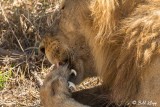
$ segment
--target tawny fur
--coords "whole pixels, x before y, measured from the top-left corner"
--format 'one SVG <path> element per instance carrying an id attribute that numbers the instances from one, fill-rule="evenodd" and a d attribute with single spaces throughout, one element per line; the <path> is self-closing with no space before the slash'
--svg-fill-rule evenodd
<path id="1" fill-rule="evenodd" d="M 73 99 L 72 100 L 71 95 L 69 91 L 68 83 L 68 79 L 70 72 L 67 68 L 68 67 L 60 67 L 60 68 L 53 70 L 47 75 L 43 84 L 43 85 L 40 90 L 41 101 L 44 107 L 88 107 L 90 106 L 86 106 L 81 104 L 77 102 Z"/>
<path id="2" fill-rule="evenodd" d="M 61 34 L 58 36 L 56 36 L 52 34 L 46 34 L 42 40 L 40 45 L 40 49 L 46 52 L 44 52 L 49 61 L 53 64 L 62 63 L 64 62 L 64 64 L 66 60 L 69 61 L 68 63 L 71 68 L 76 70 L 78 75 L 78 79 L 72 81 L 77 84 L 81 82 L 84 78 L 89 77 L 96 75 L 95 70 L 94 64 L 93 57 L 91 53 L 91 51 L 89 47 L 84 38 L 85 37 L 77 37 L 73 35 L 63 36 L 63 34 Z M 43 50 L 44 49 L 46 50 Z"/>
<path id="3" fill-rule="evenodd" d="M 72 34 L 78 37 L 84 37 L 88 43 L 92 51 L 97 71 L 103 79 L 103 86 L 105 90 L 104 93 L 110 92 L 110 98 L 112 102 L 125 104 L 134 100 L 138 101 L 143 99 L 145 95 L 144 99 L 148 97 L 152 98 L 156 102 L 160 104 L 160 101 L 156 99 L 160 99 L 160 94 L 154 94 L 160 92 L 160 81 L 157 75 L 160 75 L 156 68 L 159 66 L 155 66 L 152 62 L 156 65 L 160 62 L 155 61 L 158 57 L 160 53 L 160 15 L 160 0 L 65 0 L 66 7 L 62 13 L 62 17 L 60 18 L 59 27 L 63 33 L 63 35 L 68 35 Z M 149 80 L 154 82 L 155 85 L 153 91 L 149 92 L 151 89 L 147 84 Z M 152 75 L 146 75 L 153 71 Z"/>
<path id="4" fill-rule="evenodd" d="M 117 0 L 105 0 L 101 4 L 102 0 L 97 0 L 97 5 L 92 8 L 93 14 L 96 18 L 94 21 L 97 28 L 98 28 L 98 32 L 95 37 L 96 39 L 91 42 L 97 43 L 93 47 L 94 54 L 97 64 L 96 64 L 98 72 L 101 72 L 104 84 L 103 83 L 104 87 L 109 87 L 109 90 L 111 90 L 111 97 L 114 102 L 129 102 L 133 100 L 138 96 L 140 89 L 141 84 L 143 84 L 142 78 L 146 68 L 150 63 L 152 59 L 155 55 L 159 53 L 159 40 L 160 34 L 159 30 L 160 26 L 160 13 L 159 15 L 160 10 L 159 6 L 160 2 L 158 1 L 153 2 L 146 1 L 139 4 L 140 0 L 128 1 L 126 0 L 122 3 Z M 102 13 L 98 13 L 96 14 L 98 5 Z M 108 7 L 108 4 L 111 4 L 115 6 Z M 127 8 L 130 11 L 126 11 L 122 8 Z M 104 5 L 107 12 L 104 12 Z M 131 3 L 127 6 L 127 2 Z M 106 8 L 110 8 L 108 12 Z M 106 19 L 109 20 L 111 21 L 106 21 Z M 120 19 L 125 17 L 125 19 Z M 99 46 L 97 49 L 97 45 Z M 123 14 L 120 13 L 124 12 Z M 90 5 L 93 6 L 95 5 Z M 98 40 L 97 38 L 98 35 Z"/>

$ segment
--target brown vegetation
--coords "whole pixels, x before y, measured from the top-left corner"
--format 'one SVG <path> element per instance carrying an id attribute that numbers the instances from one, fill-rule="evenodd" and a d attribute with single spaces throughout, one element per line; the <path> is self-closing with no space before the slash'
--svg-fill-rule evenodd
<path id="1" fill-rule="evenodd" d="M 38 0 L 34 1 L 30 0 L 1 0 L 0 3 L 0 106 L 40 106 L 39 95 L 38 88 L 41 84 L 40 78 L 43 78 L 45 73 L 45 68 L 49 66 L 49 64 L 44 55 L 38 53 L 38 49 L 39 41 L 42 37 L 40 35 L 46 32 L 50 32 L 46 29 L 52 28 L 52 14 L 54 10 L 52 2 L 46 1 L 42 1 Z"/>
<path id="2" fill-rule="evenodd" d="M 43 79 L 49 70 L 47 69 L 50 65 L 50 64 L 43 55 L 38 52 L 39 42 L 41 39 L 41 35 L 48 33 L 52 33 L 54 29 L 54 25 L 53 14 L 55 10 L 54 3 L 50 0 L 0 0 L 0 106 L 6 107 L 15 107 L 28 106 L 26 107 L 32 106 L 37 107 L 41 106 L 40 102 L 39 91 L 39 87 L 42 83 L 41 79 Z M 79 89 L 89 88 L 93 80 L 96 84 L 97 78 L 87 80 L 87 83 L 79 85 Z"/>

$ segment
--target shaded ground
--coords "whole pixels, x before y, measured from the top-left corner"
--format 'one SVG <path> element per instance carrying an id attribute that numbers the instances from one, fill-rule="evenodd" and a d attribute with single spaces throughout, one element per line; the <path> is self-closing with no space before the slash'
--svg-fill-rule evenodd
<path id="1" fill-rule="evenodd" d="M 53 25 L 54 21 L 52 19 L 55 7 L 51 0 L 0 0 L 0 107 L 20 107 L 24 106 L 31 107 L 40 107 L 39 91 L 39 87 L 46 74 L 48 69 L 50 65 L 46 58 L 38 52 L 38 46 L 41 39 L 41 35 L 47 32 L 52 32 Z M 83 89 L 85 88 L 89 88 L 100 83 L 99 79 L 95 78 L 90 78 L 92 79 L 88 79 L 80 85 L 78 86 L 77 90 Z"/>

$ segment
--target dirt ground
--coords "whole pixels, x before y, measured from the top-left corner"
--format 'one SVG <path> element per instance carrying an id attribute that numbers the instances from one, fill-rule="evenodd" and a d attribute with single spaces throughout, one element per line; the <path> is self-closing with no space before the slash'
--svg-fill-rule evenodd
<path id="1" fill-rule="evenodd" d="M 39 90 L 40 86 L 48 71 L 48 69 L 51 65 L 47 60 L 44 55 L 39 52 L 38 47 L 40 40 L 44 33 L 48 32 L 52 33 L 53 23 L 53 15 L 55 8 L 55 4 L 50 0 L 0 0 L 0 107 L 41 107 L 39 96 Z M 77 90 L 79 90 L 92 87 L 92 86 L 101 84 L 99 78 L 94 78 L 88 79 L 77 87 Z"/>

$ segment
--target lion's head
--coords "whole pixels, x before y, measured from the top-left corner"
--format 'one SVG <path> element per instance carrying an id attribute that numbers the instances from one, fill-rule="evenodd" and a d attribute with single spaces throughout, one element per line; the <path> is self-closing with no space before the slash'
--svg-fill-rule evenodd
<path id="1" fill-rule="evenodd" d="M 62 64 L 67 62 L 74 69 L 78 72 L 78 76 L 74 78 L 73 82 L 77 82 L 78 83 L 91 74 L 93 74 L 91 69 L 91 72 L 87 72 L 90 67 L 95 65 L 97 74 L 98 74 L 102 77 L 104 89 L 110 90 L 111 99 L 115 102 L 125 102 L 135 98 L 140 88 L 141 84 L 144 84 L 141 80 L 143 76 L 142 71 L 148 64 L 143 62 L 150 62 L 150 59 L 152 59 L 153 53 L 155 54 L 159 47 L 156 38 L 159 38 L 159 4 L 159 0 L 63 0 L 55 11 L 55 30 L 52 35 L 44 45 L 57 38 L 57 43 L 61 49 L 56 47 L 53 42 L 41 49 L 44 50 L 47 56 L 51 63 L 55 63 Z M 54 54 L 58 52 L 59 57 Z M 85 51 L 91 48 L 91 51 Z M 80 47 L 86 44 L 83 48 Z M 58 51 L 56 52 L 54 51 L 58 49 Z M 145 4 L 144 6 L 141 4 Z M 142 60 L 144 57 L 144 61 Z"/>
<path id="2" fill-rule="evenodd" d="M 45 53 L 49 61 L 53 64 L 58 64 L 56 65 L 69 63 L 72 68 L 76 70 L 78 73 L 77 79 L 76 77 L 73 82 L 78 83 L 82 81 L 85 77 L 92 76 L 93 69 L 95 70 L 94 66 L 97 67 L 98 72 L 103 75 L 103 72 L 100 71 L 106 71 L 105 63 L 105 59 L 103 57 L 105 52 L 103 50 L 104 46 L 102 45 L 107 44 L 106 40 L 106 37 L 110 35 L 115 29 L 116 31 L 116 26 L 118 22 L 117 20 L 121 18 L 121 12 L 118 11 L 126 8 L 121 8 L 117 6 L 120 5 L 125 5 L 122 7 L 130 7 L 126 12 L 125 10 L 126 15 L 139 0 L 129 2 L 124 0 L 123 3 L 122 3 L 117 0 L 104 0 L 103 4 L 101 0 L 66 0 L 58 0 L 62 2 L 56 3 L 54 17 L 54 22 L 56 22 L 54 26 L 54 30 L 52 35 L 44 37 L 44 41 L 43 39 L 40 47 L 42 51 L 45 51 Z M 90 48 L 91 49 L 93 54 L 91 54 Z M 94 56 L 94 60 L 92 56 L 92 55 Z M 108 9 L 107 11 L 105 10 Z M 95 62 L 93 61 L 96 60 Z"/>
<path id="3" fill-rule="evenodd" d="M 70 76 L 70 81 L 74 82 L 76 84 L 80 83 L 84 78 L 95 75 L 94 71 L 95 69 L 93 65 L 94 65 L 93 59 L 91 54 L 90 49 L 85 41 L 84 37 L 78 36 L 80 37 L 76 37 L 73 35 L 68 35 L 68 37 L 65 35 L 61 33 L 57 35 L 47 34 L 45 35 L 40 44 L 40 51 L 44 53 L 49 61 L 57 67 L 61 66 L 68 65 L 69 69 L 73 69 L 76 71 L 76 75 L 74 72 L 74 74 Z"/>
<path id="4" fill-rule="evenodd" d="M 94 71 L 94 69 L 95 71 L 93 58 L 90 50 L 88 42 L 85 38 L 85 35 L 91 34 L 89 33 L 92 31 L 88 30 L 91 26 L 92 22 L 91 17 L 91 13 L 88 7 L 89 3 L 89 1 L 83 0 L 74 1 L 70 0 L 65 0 L 67 1 L 55 5 L 58 7 L 55 11 L 55 15 L 54 20 L 57 22 L 54 29 L 57 29 L 51 34 L 46 34 L 42 40 L 41 44 L 40 45 L 40 49 L 44 54 L 45 52 L 46 56 L 51 63 L 56 65 L 57 66 L 62 65 L 69 64 L 70 69 L 75 69 L 77 72 L 77 76 L 71 78 L 71 81 L 75 83 L 79 83 L 87 77 L 95 75 Z"/>

